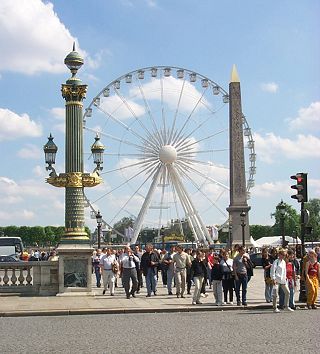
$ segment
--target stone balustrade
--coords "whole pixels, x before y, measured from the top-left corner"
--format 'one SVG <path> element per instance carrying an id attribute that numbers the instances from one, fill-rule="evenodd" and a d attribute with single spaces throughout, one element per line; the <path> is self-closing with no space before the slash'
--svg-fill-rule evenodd
<path id="1" fill-rule="evenodd" d="M 42 261 L 36 262 L 0 262 L 0 293 L 15 293 L 29 295 L 38 295 L 43 296 L 56 295 L 59 289 L 58 276 L 58 261 Z"/>

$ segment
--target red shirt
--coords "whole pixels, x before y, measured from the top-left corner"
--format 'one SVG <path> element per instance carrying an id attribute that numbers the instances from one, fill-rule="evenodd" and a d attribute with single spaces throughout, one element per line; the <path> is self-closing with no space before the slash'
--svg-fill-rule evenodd
<path id="1" fill-rule="evenodd" d="M 293 279 L 293 275 L 294 269 L 293 264 L 291 262 L 287 262 L 286 265 L 286 276 L 288 280 L 292 280 Z"/>

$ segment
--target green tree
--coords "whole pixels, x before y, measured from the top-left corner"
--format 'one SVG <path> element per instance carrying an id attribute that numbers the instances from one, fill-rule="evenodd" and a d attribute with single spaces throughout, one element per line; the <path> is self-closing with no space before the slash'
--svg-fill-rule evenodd
<path id="1" fill-rule="evenodd" d="M 262 237 L 273 236 L 273 228 L 272 226 L 264 225 L 250 225 L 250 235 L 254 238 L 252 239 L 256 240 Z"/>
<path id="2" fill-rule="evenodd" d="M 312 232 L 311 237 L 306 237 L 307 239 L 310 238 L 310 241 L 319 241 L 320 239 L 320 199 L 314 198 L 315 199 L 310 199 L 308 203 L 305 203 L 305 209 L 309 210 L 310 216 L 309 223 L 308 221 L 308 226 L 312 226 Z"/>
<path id="3" fill-rule="evenodd" d="M 19 232 L 19 227 L 11 225 L 12 226 L 7 226 L 4 228 L 4 232 L 5 236 L 13 237 L 17 237 Z"/>
<path id="4" fill-rule="evenodd" d="M 41 226 L 34 226 L 30 228 L 30 232 L 32 237 L 32 242 L 34 246 L 43 246 L 46 244 L 45 233 L 44 228 Z"/>
<path id="5" fill-rule="evenodd" d="M 297 227 L 300 231 L 300 216 L 294 208 L 290 205 L 286 203 L 283 203 L 285 208 L 284 207 L 285 212 L 284 217 L 284 225 L 285 235 L 290 235 L 290 236 L 295 234 L 297 230 Z M 281 215 L 280 210 L 276 208 L 275 212 L 271 214 L 271 218 L 275 218 L 275 223 L 272 228 L 273 230 L 273 234 L 277 236 L 282 234 L 281 233 Z"/>

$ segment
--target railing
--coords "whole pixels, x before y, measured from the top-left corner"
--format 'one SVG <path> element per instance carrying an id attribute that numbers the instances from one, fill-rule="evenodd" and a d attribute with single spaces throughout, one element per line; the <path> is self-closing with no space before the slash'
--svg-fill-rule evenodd
<path id="1" fill-rule="evenodd" d="M 0 262 L 0 293 L 16 293 L 28 295 L 57 295 L 59 286 L 58 277 L 58 261 L 36 261 L 34 262 Z"/>

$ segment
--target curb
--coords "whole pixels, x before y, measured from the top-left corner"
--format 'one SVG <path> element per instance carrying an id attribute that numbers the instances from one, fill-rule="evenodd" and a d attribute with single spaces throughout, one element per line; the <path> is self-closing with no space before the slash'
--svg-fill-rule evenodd
<path id="1" fill-rule="evenodd" d="M 88 308 L 76 309 L 63 310 L 59 309 L 45 310 L 34 310 L 12 311 L 0 312 L 0 317 L 19 317 L 42 316 L 60 316 L 83 315 L 115 314 L 135 314 L 142 313 L 140 314 L 157 313 L 168 313 L 191 312 L 216 312 L 250 310 L 259 310 L 272 309 L 272 306 L 262 304 L 264 305 L 253 305 L 245 307 L 233 306 L 224 307 L 208 306 L 194 306 L 190 305 L 189 307 L 163 308 L 158 307 L 154 308 L 131 308 L 123 309 L 125 308 L 113 309 L 92 309 Z"/>

